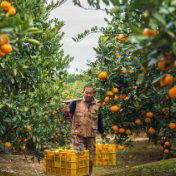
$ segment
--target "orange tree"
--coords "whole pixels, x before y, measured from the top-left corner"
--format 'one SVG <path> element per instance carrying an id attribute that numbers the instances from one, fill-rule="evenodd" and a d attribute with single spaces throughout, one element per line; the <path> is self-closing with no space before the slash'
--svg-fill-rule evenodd
<path id="1" fill-rule="evenodd" d="M 109 27 L 100 29 L 104 35 L 99 38 L 98 48 L 94 48 L 97 54 L 97 60 L 93 63 L 89 65 L 93 71 L 89 71 L 90 79 L 93 79 L 94 84 L 97 88 L 97 92 L 100 96 L 101 101 L 99 102 L 103 104 L 102 112 L 107 115 L 105 119 L 110 118 L 109 126 L 115 125 L 114 130 L 116 134 L 116 141 L 121 145 L 125 142 L 132 129 L 140 128 L 143 127 L 152 137 L 155 133 L 155 139 L 157 143 L 161 143 L 165 153 L 169 153 L 169 151 L 174 150 L 174 147 L 170 148 L 171 145 L 174 146 L 175 138 L 175 121 L 174 117 L 175 101 L 175 89 L 174 85 L 175 67 L 175 9 L 175 1 L 158 0 L 154 1 L 143 1 L 133 0 L 129 2 L 125 0 L 123 1 L 103 1 L 107 6 L 111 2 L 115 7 L 106 12 L 112 15 L 112 20 L 109 21 L 105 19 L 108 23 Z M 99 2 L 89 1 L 90 5 L 100 10 Z M 77 41 L 78 41 L 90 32 L 85 30 L 84 34 L 78 35 Z M 126 142 L 125 146 L 130 146 L 132 142 Z M 118 92 L 113 92 L 113 88 L 118 88 Z M 77 5 L 81 6 L 80 2 L 75 1 Z M 108 115 L 108 111 L 113 113 Z M 97 31 L 96 27 L 92 30 Z M 126 134 L 124 132 L 129 129 Z M 119 129 L 119 127 L 124 129 Z"/>
<path id="2" fill-rule="evenodd" d="M 55 138 L 61 123 L 59 119 L 62 117 L 62 112 L 58 112 L 62 105 L 60 94 L 62 90 L 64 80 L 67 74 L 66 69 L 69 63 L 72 59 L 68 55 L 64 57 L 64 51 L 61 49 L 62 45 L 60 42 L 64 34 L 59 32 L 64 23 L 55 18 L 55 19 L 48 20 L 51 10 L 61 5 L 64 1 L 62 0 L 55 3 L 52 1 L 50 5 L 46 0 L 19 1 L 16 0 L 11 2 L 10 7 L 8 1 L 6 1 L 7 8 L 13 7 L 10 12 L 13 17 L 9 17 L 9 9 L 0 9 L 0 29 L 2 34 L 5 34 L 9 37 L 13 50 L 10 54 L 2 55 L 5 51 L 4 47 L 0 47 L 2 51 L 0 60 L 1 80 L 1 85 L 0 89 L 1 93 L 0 114 L 0 131 L 1 141 L 5 144 L 1 146 L 1 151 L 6 152 L 13 147 L 22 152 L 28 148 L 34 147 L 36 150 L 35 154 L 40 160 L 44 153 L 40 150 L 47 147 L 50 148 L 56 140 Z M 60 138 L 58 142 L 61 144 L 66 143 L 65 138 Z M 15 7 L 16 14 L 12 15 Z M 55 110 L 57 113 L 52 114 Z M 7 46 L 7 50 L 10 51 L 10 50 Z"/>

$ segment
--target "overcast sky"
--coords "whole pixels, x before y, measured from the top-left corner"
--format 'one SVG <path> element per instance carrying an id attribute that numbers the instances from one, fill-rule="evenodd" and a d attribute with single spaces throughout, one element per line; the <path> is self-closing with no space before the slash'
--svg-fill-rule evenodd
<path id="1" fill-rule="evenodd" d="M 76 38 L 77 34 L 81 34 L 85 30 L 90 30 L 91 28 L 96 26 L 100 28 L 108 26 L 104 19 L 107 16 L 105 11 L 97 10 L 85 10 L 77 6 L 74 6 L 72 0 L 67 0 L 63 5 L 53 10 L 50 15 L 50 19 L 53 18 L 57 18 L 61 21 L 65 21 L 65 26 L 60 30 L 65 32 L 65 34 L 62 41 L 60 41 L 64 44 L 63 48 L 66 56 L 68 54 L 72 57 L 74 57 L 74 60 L 70 63 L 70 67 L 67 72 L 74 74 L 80 73 L 76 71 L 76 68 L 84 70 L 88 69 L 88 67 L 86 64 L 86 60 L 94 61 L 96 60 L 95 56 L 96 54 L 92 47 L 98 47 L 98 37 L 103 34 L 99 33 L 91 34 L 86 37 L 81 41 L 77 43 L 72 40 L 72 37 Z M 81 2 L 86 2 L 85 0 L 81 0 Z"/>

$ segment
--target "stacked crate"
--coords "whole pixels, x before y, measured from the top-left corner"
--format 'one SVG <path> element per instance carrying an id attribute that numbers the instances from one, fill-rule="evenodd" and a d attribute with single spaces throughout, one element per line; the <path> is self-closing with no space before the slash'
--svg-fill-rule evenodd
<path id="1" fill-rule="evenodd" d="M 46 174 L 56 175 L 63 176 L 76 176 L 89 175 L 89 151 L 87 150 L 85 150 L 80 153 L 76 153 L 72 150 L 57 150 L 55 151 L 45 150 L 46 153 L 44 163 L 44 170 Z"/>
<path id="2" fill-rule="evenodd" d="M 96 147 L 94 158 L 94 166 L 105 166 L 116 165 L 116 154 L 115 145 L 110 144 L 112 145 L 104 144 L 106 145 L 101 144 L 97 144 Z"/>

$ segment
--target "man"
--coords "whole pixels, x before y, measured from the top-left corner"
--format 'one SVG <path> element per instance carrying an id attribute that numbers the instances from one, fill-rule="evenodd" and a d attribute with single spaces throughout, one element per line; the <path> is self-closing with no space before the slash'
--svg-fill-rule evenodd
<path id="1" fill-rule="evenodd" d="M 91 84 L 86 84 L 84 88 L 83 95 L 83 100 L 75 101 L 74 101 L 69 105 L 71 106 L 65 105 L 64 108 L 64 115 L 66 118 L 70 112 L 73 116 L 72 115 L 73 121 L 73 123 L 71 131 L 73 147 L 76 148 L 81 146 L 83 150 L 89 150 L 89 176 L 92 174 L 93 162 L 94 155 L 95 151 L 95 139 L 97 132 L 97 128 L 103 140 L 106 136 L 106 134 L 104 131 L 101 114 L 93 114 L 91 113 L 96 113 L 95 110 L 99 111 L 100 110 L 100 106 L 97 102 L 94 97 L 93 89 L 93 85 Z"/>

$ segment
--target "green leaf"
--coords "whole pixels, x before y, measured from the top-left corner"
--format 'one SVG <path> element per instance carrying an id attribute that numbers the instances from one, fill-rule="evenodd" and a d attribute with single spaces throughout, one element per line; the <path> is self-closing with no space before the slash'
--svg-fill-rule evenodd
<path id="1" fill-rule="evenodd" d="M 137 78 L 136 84 L 141 84 L 145 77 L 145 75 L 146 74 L 142 73 L 138 75 L 138 80 Z"/>
<path id="2" fill-rule="evenodd" d="M 148 39 L 150 37 L 143 35 L 135 35 L 135 38 L 140 41 Z"/>
<path id="3" fill-rule="evenodd" d="M 136 34 L 138 34 L 142 35 L 142 29 L 137 27 L 133 27 L 135 26 L 131 27 L 131 30 Z"/>
<path id="4" fill-rule="evenodd" d="M 2 63 L 0 63 L 1 67 L 4 68 L 4 64 Z"/>
<path id="5" fill-rule="evenodd" d="M 26 39 L 21 40 L 24 42 L 29 43 L 35 45 L 42 45 L 38 40 L 25 38 Z"/>
<path id="6" fill-rule="evenodd" d="M 157 82 L 161 79 L 167 74 L 165 73 L 161 75 L 156 78 L 152 81 L 152 85 L 153 84 Z"/>
<path id="7" fill-rule="evenodd" d="M 158 13 L 154 13 L 153 15 L 155 18 L 156 19 L 165 26 L 166 26 L 166 22 L 162 15 L 161 15 Z"/>
<path id="8" fill-rule="evenodd" d="M 13 73 L 15 77 L 17 74 L 17 70 L 15 69 L 13 69 Z"/>
<path id="9" fill-rule="evenodd" d="M 113 8 L 110 10 L 110 13 L 119 13 L 123 11 L 123 9 L 121 7 L 117 6 Z"/>

